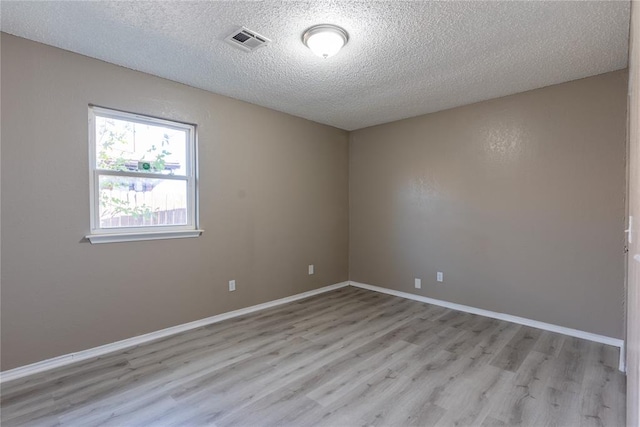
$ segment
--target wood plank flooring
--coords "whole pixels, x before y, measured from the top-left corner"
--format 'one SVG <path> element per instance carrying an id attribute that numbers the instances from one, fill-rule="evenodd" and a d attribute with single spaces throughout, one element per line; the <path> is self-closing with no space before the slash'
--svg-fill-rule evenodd
<path id="1" fill-rule="evenodd" d="M 625 426 L 625 378 L 617 369 L 618 354 L 616 348 L 540 330 L 347 286 L 332 292 L 165 338 L 154 342 L 4 384 L 1 390 L 1 421 L 3 426 L 331 426 Z"/>

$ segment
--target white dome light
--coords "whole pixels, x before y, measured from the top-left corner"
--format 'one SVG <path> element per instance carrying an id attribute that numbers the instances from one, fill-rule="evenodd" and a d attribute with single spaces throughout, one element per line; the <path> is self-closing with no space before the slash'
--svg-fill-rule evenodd
<path id="1" fill-rule="evenodd" d="M 328 24 L 324 24 L 309 28 L 303 35 L 303 43 L 315 54 L 325 59 L 334 55 L 348 42 L 348 34 L 343 28 Z"/>

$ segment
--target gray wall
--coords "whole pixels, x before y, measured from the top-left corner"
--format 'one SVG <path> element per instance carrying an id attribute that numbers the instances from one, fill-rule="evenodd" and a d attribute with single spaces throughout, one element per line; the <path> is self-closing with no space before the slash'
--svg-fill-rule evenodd
<path id="1" fill-rule="evenodd" d="M 22 39 L 1 34 L 2 183 L 2 287 L 1 292 L 2 370 L 95 346 L 347 280 L 348 270 L 348 136 L 346 132 Z M 200 176 L 200 221 L 205 235 L 196 239 L 92 245 L 80 242 L 89 231 L 87 108 L 89 103 L 198 124 Z M 227 281 L 237 279 L 237 292 L 227 292 Z M 307 264 L 315 263 L 316 275 L 307 276 Z"/>
<path id="2" fill-rule="evenodd" d="M 622 339 L 623 330 L 625 152 L 627 71 L 623 70 L 437 113 L 352 132 L 350 148 L 350 276 L 352 280 L 533 319 Z M 413 289 L 414 278 L 422 278 L 422 290 Z M 436 283 L 436 271 L 444 271 L 444 283 Z"/>
<path id="3" fill-rule="evenodd" d="M 626 70 L 354 132 L 349 145 L 346 132 L 8 35 L 1 34 L 2 147 L 2 256 L 1 274 L 2 370 L 347 280 L 350 262 L 350 279 L 622 338 L 625 111 Z M 198 239 L 92 245 L 80 241 L 89 231 L 89 200 L 87 152 L 87 107 L 89 103 L 199 124 L 201 224 L 206 233 Z M 226 281 L 236 278 L 239 290 L 229 294 Z M 423 290 L 413 289 L 413 277 L 423 278 Z M 436 270 L 445 272 L 445 283 L 435 283 Z M 316 264 L 316 275 L 306 275 L 309 263 Z"/>

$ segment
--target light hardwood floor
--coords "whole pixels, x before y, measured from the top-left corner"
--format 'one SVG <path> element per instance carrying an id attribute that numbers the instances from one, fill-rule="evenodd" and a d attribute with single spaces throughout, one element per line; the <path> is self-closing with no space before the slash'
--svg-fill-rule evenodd
<path id="1" fill-rule="evenodd" d="M 21 425 L 38 426 L 68 425 L 81 426 L 202 426 L 285 426 L 411 425 L 430 426 L 624 426 L 625 377 L 617 370 L 617 348 L 352 287 L 346 288 L 162 339 L 149 344 L 4 384 L 1 391 L 1 420 L 4 427 Z"/>

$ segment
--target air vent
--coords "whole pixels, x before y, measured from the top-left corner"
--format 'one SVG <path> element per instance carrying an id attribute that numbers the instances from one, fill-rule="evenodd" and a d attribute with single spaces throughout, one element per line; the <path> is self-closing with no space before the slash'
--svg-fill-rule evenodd
<path id="1" fill-rule="evenodd" d="M 271 40 L 244 27 L 243 26 L 224 39 L 226 42 L 244 51 L 251 52 L 259 48 L 267 45 Z"/>

